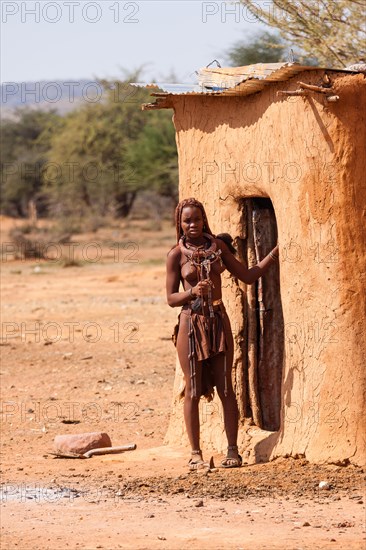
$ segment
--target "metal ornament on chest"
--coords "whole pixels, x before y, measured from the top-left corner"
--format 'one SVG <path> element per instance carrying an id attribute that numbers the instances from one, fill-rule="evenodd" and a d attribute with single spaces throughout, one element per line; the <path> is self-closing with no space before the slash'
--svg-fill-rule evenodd
<path id="1" fill-rule="evenodd" d="M 208 249 L 204 249 L 205 245 L 195 246 L 187 243 L 185 237 L 182 237 L 181 242 L 183 251 L 188 258 L 191 265 L 195 267 L 198 274 L 197 278 L 201 281 L 207 280 L 209 284 L 207 299 L 210 317 L 214 317 L 214 313 L 212 301 L 212 289 L 214 285 L 210 277 L 211 267 L 216 261 L 220 261 L 220 265 L 222 265 L 221 253 L 221 249 L 218 250 L 212 236 L 206 233 L 202 235 L 211 241 L 210 247 Z M 199 298 L 198 297 L 192 305 L 192 310 L 197 311 L 201 306 L 202 310 L 202 314 L 204 314 L 204 301 Z"/>

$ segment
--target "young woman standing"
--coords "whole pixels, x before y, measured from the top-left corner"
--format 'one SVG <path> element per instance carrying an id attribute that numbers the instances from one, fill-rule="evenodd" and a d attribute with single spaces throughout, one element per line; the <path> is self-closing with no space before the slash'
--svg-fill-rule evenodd
<path id="1" fill-rule="evenodd" d="M 235 277 L 247 284 L 252 284 L 267 271 L 272 264 L 278 261 L 278 245 L 257 265 L 249 269 L 237 260 L 232 252 L 232 247 L 221 239 L 214 236 L 209 226 L 203 204 L 192 197 L 179 202 L 175 212 L 177 245 L 169 251 L 167 258 L 167 277 L 166 281 L 167 301 L 171 307 L 181 307 L 176 344 L 178 356 L 185 380 L 184 403 L 184 418 L 192 453 L 189 463 L 191 469 L 197 469 L 205 465 L 200 447 L 199 403 L 201 395 L 211 396 L 215 385 L 223 407 L 225 431 L 228 443 L 227 456 L 221 463 L 223 467 L 229 468 L 241 466 L 242 459 L 238 452 L 237 442 L 238 424 L 238 409 L 231 376 L 234 346 L 230 323 L 222 300 L 221 287 L 221 274 L 226 268 Z M 184 291 L 179 291 L 181 281 Z"/>

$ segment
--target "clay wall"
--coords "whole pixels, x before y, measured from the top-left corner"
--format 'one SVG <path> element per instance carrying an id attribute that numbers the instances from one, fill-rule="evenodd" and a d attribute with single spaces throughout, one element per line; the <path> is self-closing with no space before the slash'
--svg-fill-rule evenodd
<path id="1" fill-rule="evenodd" d="M 365 415 L 365 267 L 366 141 L 365 76 L 330 73 L 333 88 L 340 99 L 335 103 L 328 103 L 323 95 L 313 94 L 306 98 L 277 96 L 277 90 L 295 90 L 299 81 L 320 85 L 324 72 L 320 70 L 298 75 L 287 82 L 275 83 L 261 93 L 244 97 L 179 96 L 174 98 L 174 123 L 176 128 L 179 159 L 180 199 L 193 196 L 204 203 L 212 230 L 216 233 L 224 231 L 239 239 L 243 239 L 242 199 L 253 196 L 270 197 L 276 216 L 280 248 L 280 292 L 284 321 L 284 355 L 281 401 L 281 426 L 279 431 L 271 433 L 243 423 L 240 430 L 240 443 L 250 461 L 263 460 L 281 455 L 304 454 L 312 462 L 349 460 L 358 464 L 365 463 L 364 419 Z M 242 305 L 247 286 L 236 281 L 226 271 L 223 276 L 223 297 L 231 320 L 236 346 L 233 377 L 238 382 L 243 364 L 240 352 L 240 339 L 245 322 Z M 222 451 L 226 446 L 219 402 L 201 402 L 202 444 Z M 182 416 L 182 403 L 174 399 L 172 414 L 166 441 L 173 444 L 186 442 Z M 178 364 L 174 390 L 179 386 L 181 376 Z"/>

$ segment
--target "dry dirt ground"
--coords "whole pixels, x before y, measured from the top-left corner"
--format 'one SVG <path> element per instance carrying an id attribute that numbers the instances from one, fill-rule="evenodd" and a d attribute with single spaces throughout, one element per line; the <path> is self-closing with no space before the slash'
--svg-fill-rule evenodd
<path id="1" fill-rule="evenodd" d="M 136 549 L 348 549 L 365 549 L 364 470 L 352 466 L 311 465 L 304 459 L 285 458 L 232 470 L 217 469 L 209 473 L 187 471 L 188 446 L 172 449 L 162 445 L 169 420 L 175 364 L 175 349 L 169 339 L 178 313 L 165 305 L 165 255 L 174 241 L 174 228 L 167 222 L 159 231 L 151 221 L 135 222 L 72 237 L 74 246 L 62 247 L 63 256 L 70 259 L 73 254 L 77 262 L 53 261 L 62 251 L 57 245 L 48 250 L 48 260 L 12 260 L 9 230 L 18 222 L 2 217 L 2 287 L 1 390 L 2 444 L 1 548 L 7 550 L 123 548 Z M 114 445 L 136 442 L 137 450 L 118 455 L 95 457 L 83 460 L 54 458 L 50 453 L 55 434 L 107 431 Z M 330 490 L 320 490 L 317 485 L 323 480 L 330 482 Z M 219 465 L 221 457 L 214 454 L 215 463 Z"/>

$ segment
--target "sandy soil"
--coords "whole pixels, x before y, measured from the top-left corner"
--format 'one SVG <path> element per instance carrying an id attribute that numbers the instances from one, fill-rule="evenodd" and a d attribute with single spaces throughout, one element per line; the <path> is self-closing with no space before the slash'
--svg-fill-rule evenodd
<path id="1" fill-rule="evenodd" d="M 174 228 L 168 224 L 155 231 L 153 223 L 138 222 L 73 237 L 75 258 L 80 264 L 67 267 L 59 260 L 11 260 L 8 233 L 15 221 L 2 218 L 2 326 L 1 351 L 2 481 L 1 524 L 3 549 L 112 549 L 117 548 L 150 549 L 241 549 L 311 549 L 315 548 L 360 549 L 365 547 L 364 471 L 352 466 L 312 465 L 303 459 L 283 459 L 233 470 L 216 469 L 208 472 L 187 472 L 188 448 L 172 449 L 162 445 L 168 423 L 175 366 L 175 350 L 169 338 L 178 313 L 165 304 L 165 256 L 174 241 Z M 109 434 L 113 444 L 137 443 L 137 450 L 119 455 L 95 457 L 88 460 L 54 458 L 51 454 L 54 435 L 104 430 Z M 319 490 L 318 483 L 323 480 L 330 482 L 329 490 Z M 61 253 L 71 258 L 71 248 L 64 247 Z M 221 457 L 214 454 L 215 465 L 219 465 Z M 60 251 L 55 246 L 48 256 Z"/>

